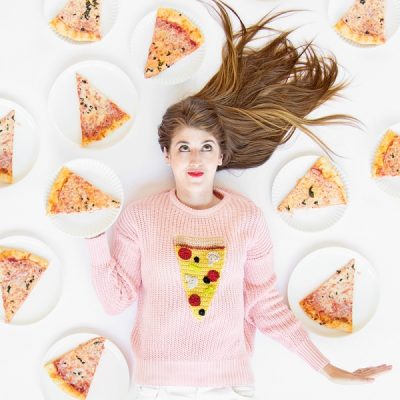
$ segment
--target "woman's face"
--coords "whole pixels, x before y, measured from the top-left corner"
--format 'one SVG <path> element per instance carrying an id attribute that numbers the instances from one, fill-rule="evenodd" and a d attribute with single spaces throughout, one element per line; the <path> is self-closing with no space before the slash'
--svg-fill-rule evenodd
<path id="1" fill-rule="evenodd" d="M 213 186 L 217 166 L 222 165 L 222 156 L 220 147 L 215 137 L 206 131 L 188 127 L 183 127 L 176 132 L 173 136 L 168 153 L 164 147 L 164 153 L 166 161 L 171 167 L 174 175 L 176 186 L 184 187 L 187 190 L 199 190 Z"/>

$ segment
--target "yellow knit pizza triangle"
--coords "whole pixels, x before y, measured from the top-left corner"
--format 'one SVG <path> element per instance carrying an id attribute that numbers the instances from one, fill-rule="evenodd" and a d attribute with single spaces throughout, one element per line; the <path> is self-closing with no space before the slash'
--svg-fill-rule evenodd
<path id="1" fill-rule="evenodd" d="M 202 320 L 208 312 L 213 298 L 219 285 L 221 274 L 224 267 L 225 259 L 225 246 L 223 238 L 217 237 L 196 237 L 178 236 L 174 238 L 174 247 L 180 270 L 181 278 L 188 304 L 191 309 L 193 314 L 198 320 Z"/>

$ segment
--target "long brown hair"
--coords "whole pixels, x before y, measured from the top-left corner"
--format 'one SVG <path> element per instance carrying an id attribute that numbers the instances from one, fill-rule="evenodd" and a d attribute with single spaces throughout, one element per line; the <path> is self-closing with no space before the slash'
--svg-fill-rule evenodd
<path id="1" fill-rule="evenodd" d="M 223 164 L 218 169 L 255 167 L 264 163 L 279 145 L 290 139 L 296 129 L 303 131 L 316 142 L 329 154 L 332 150 L 310 130 L 310 126 L 344 123 L 354 124 L 356 120 L 349 116 L 341 114 L 330 115 L 312 119 L 306 117 L 309 113 L 328 100 L 336 96 L 346 86 L 346 82 L 337 82 L 338 72 L 338 63 L 333 55 L 325 56 L 319 55 L 317 49 L 310 41 L 300 46 L 294 46 L 287 36 L 294 31 L 281 32 L 268 26 L 274 19 L 295 11 L 284 11 L 273 14 L 269 13 L 253 25 L 246 27 L 236 12 L 221 0 L 212 0 L 214 9 L 220 17 L 226 37 L 222 55 L 222 64 L 219 70 L 199 92 L 169 107 L 164 115 L 158 131 L 160 147 L 168 150 L 174 133 L 180 128 L 187 126 L 208 131 L 216 137 L 223 155 Z M 262 47 L 252 48 L 248 45 L 255 39 L 257 34 L 263 31 L 273 32 L 273 36 Z M 229 15 L 229 9 L 240 22 L 241 28 L 238 32 L 234 33 Z"/>

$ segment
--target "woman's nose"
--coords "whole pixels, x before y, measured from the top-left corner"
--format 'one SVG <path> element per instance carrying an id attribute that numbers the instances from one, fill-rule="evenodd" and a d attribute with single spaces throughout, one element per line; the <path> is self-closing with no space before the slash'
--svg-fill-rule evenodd
<path id="1" fill-rule="evenodd" d="M 190 152 L 190 165 L 195 166 L 196 164 L 196 166 L 201 164 L 201 161 L 200 152 L 194 150 Z"/>

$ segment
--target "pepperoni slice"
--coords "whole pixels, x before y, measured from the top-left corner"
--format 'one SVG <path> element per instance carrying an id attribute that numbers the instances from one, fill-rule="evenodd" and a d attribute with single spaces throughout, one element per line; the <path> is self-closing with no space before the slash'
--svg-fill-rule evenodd
<path id="1" fill-rule="evenodd" d="M 212 281 L 214 282 L 218 280 L 220 275 L 219 276 L 219 272 L 215 270 L 212 270 L 208 271 L 207 277 Z"/>
<path id="2" fill-rule="evenodd" d="M 189 298 L 189 302 L 191 306 L 199 306 L 201 304 L 201 300 L 199 296 L 196 294 L 192 294 Z"/>
<path id="3" fill-rule="evenodd" d="M 179 249 L 178 254 L 181 259 L 186 260 L 190 259 L 192 255 L 192 253 L 190 249 L 185 247 L 183 247 Z"/>

